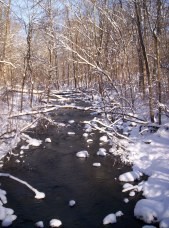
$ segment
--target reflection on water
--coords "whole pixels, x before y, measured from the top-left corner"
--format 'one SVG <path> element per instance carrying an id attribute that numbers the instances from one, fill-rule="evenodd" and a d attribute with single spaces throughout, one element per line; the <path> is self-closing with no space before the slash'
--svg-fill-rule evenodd
<path id="1" fill-rule="evenodd" d="M 54 117 L 57 122 L 68 123 L 69 120 L 74 119 L 75 123 L 64 126 L 56 127 L 52 127 L 45 132 L 30 133 L 30 136 L 40 138 L 44 142 L 46 138 L 51 137 L 52 143 L 43 143 L 40 147 L 27 150 L 24 156 L 19 164 L 15 162 L 18 157 L 12 156 L 9 162 L 6 161 L 2 171 L 10 173 L 27 181 L 37 189 L 46 193 L 46 197 L 43 201 L 34 199 L 33 194 L 24 186 L 11 180 L 1 178 L 2 187 L 8 192 L 8 206 L 14 209 L 18 219 L 13 223 L 12 227 L 21 227 L 25 228 L 34 226 L 34 223 L 40 220 L 44 221 L 46 227 L 48 228 L 49 220 L 53 218 L 57 218 L 61 220 L 65 228 L 96 228 L 103 227 L 102 223 L 103 219 L 107 214 L 116 212 L 120 210 L 124 212 L 124 216 L 118 218 L 118 223 L 112 226 L 121 228 L 126 227 L 142 227 L 142 223 L 133 217 L 133 211 L 135 203 L 139 196 L 135 196 L 135 198 L 130 198 L 130 203 L 127 204 L 123 202 L 124 197 L 128 197 L 128 193 L 122 194 L 122 184 L 118 182 L 117 176 L 131 168 L 124 166 L 118 162 L 118 159 L 110 156 L 104 157 L 100 157 L 95 154 L 99 148 L 99 134 L 95 133 L 91 138 L 95 141 L 88 146 L 84 137 L 82 136 L 83 132 L 83 124 L 79 122 L 91 118 L 89 114 L 78 110 L 64 110 L 60 110 Z M 86 149 L 90 155 L 88 159 L 80 159 L 76 157 L 76 152 Z M 72 209 L 68 204 L 71 199 L 76 200 L 76 204 Z M 100 162 L 102 167 L 93 167 L 93 162 Z M 77 133 L 74 135 L 68 135 L 69 130 Z M 15 152 L 18 153 L 21 149 L 18 147 Z"/>

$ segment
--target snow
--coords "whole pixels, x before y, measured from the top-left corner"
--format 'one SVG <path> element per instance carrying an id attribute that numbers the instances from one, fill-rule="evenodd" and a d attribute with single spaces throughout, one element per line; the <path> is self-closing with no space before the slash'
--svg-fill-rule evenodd
<path id="1" fill-rule="evenodd" d="M 77 151 L 76 156 L 80 158 L 84 158 L 89 157 L 89 155 L 88 151 L 84 150 L 78 152 Z"/>
<path id="2" fill-rule="evenodd" d="M 156 228 L 156 226 L 150 225 L 146 225 L 142 226 L 142 228 Z"/>
<path id="3" fill-rule="evenodd" d="M 50 138 L 46 138 L 45 141 L 47 143 L 51 143 L 51 139 Z"/>
<path id="4" fill-rule="evenodd" d="M 162 202 L 157 201 L 148 199 L 142 199 L 137 202 L 137 203 L 134 210 L 134 215 L 138 218 L 149 224 L 158 221 L 162 218 L 164 217 L 165 219 L 165 214 L 167 215 L 169 212 L 165 211 L 165 208 Z M 168 206 L 169 208 L 169 205 Z"/>
<path id="5" fill-rule="evenodd" d="M 135 197 L 135 192 L 133 191 L 132 190 L 129 194 L 129 196 L 133 197 L 134 195 Z"/>
<path id="6" fill-rule="evenodd" d="M 3 219 L 2 223 L 2 227 L 7 227 L 11 225 L 12 223 L 17 217 L 16 215 L 8 215 Z"/>
<path id="7" fill-rule="evenodd" d="M 130 182 L 137 180 L 135 179 L 140 179 L 140 178 L 142 175 L 142 173 L 138 171 L 130 171 L 132 172 L 127 172 L 123 174 L 120 175 L 119 178 L 120 181 L 126 182 L 130 181 L 128 182 L 132 181 Z"/>
<path id="8" fill-rule="evenodd" d="M 99 148 L 99 151 L 97 153 L 98 156 L 106 156 L 107 155 L 106 150 L 105 148 Z"/>
<path id="9" fill-rule="evenodd" d="M 88 133 L 83 133 L 83 137 L 87 138 L 88 137 Z"/>
<path id="10" fill-rule="evenodd" d="M 93 139 L 87 139 L 87 143 L 92 143 L 93 141 Z"/>
<path id="11" fill-rule="evenodd" d="M 75 200 L 70 200 L 69 202 L 69 206 L 72 207 L 76 204 Z"/>
<path id="12" fill-rule="evenodd" d="M 126 203 L 130 202 L 129 201 L 129 199 L 128 198 L 124 198 L 123 202 L 124 201 Z"/>
<path id="13" fill-rule="evenodd" d="M 50 227 L 60 227 L 62 224 L 63 223 L 59 220 L 57 219 L 54 219 L 50 220 Z"/>
<path id="14" fill-rule="evenodd" d="M 100 137 L 100 141 L 106 143 L 109 141 L 108 137 L 105 135 Z"/>
<path id="15" fill-rule="evenodd" d="M 122 211 L 119 211 L 115 213 L 116 217 L 120 217 L 124 215 Z"/>
<path id="16" fill-rule="evenodd" d="M 68 123 L 70 124 L 72 124 L 76 121 L 74 120 L 69 120 Z"/>
<path id="17" fill-rule="evenodd" d="M 35 226 L 38 227 L 43 228 L 44 226 L 44 225 L 43 221 L 39 221 L 35 223 Z"/>
<path id="18" fill-rule="evenodd" d="M 169 218 L 164 218 L 160 223 L 159 227 L 162 228 L 169 228 Z"/>
<path id="19" fill-rule="evenodd" d="M 68 132 L 68 135 L 75 135 L 75 132 Z"/>
<path id="20" fill-rule="evenodd" d="M 23 133 L 22 133 L 21 137 L 23 137 L 21 138 L 27 142 L 29 144 L 24 147 L 23 145 L 21 148 L 22 149 L 29 149 L 29 146 L 33 146 L 37 147 L 41 145 L 42 144 L 42 140 L 40 140 L 32 138 L 29 136 Z"/>
<path id="21" fill-rule="evenodd" d="M 124 159 L 125 161 L 126 157 L 130 163 L 133 163 L 133 171 L 125 173 L 119 176 L 119 181 L 131 182 L 141 178 L 142 173 L 149 176 L 147 180 L 132 188 L 134 189 L 132 190 L 143 191 L 143 195 L 146 199 L 138 201 L 135 206 L 134 213 L 136 217 L 141 219 L 147 223 L 152 223 L 157 221 L 161 224 L 160 227 L 169 227 L 169 152 L 169 135 L 168 124 L 165 124 L 158 129 L 157 132 L 153 133 L 146 132 L 141 135 L 138 135 L 136 130 L 139 126 L 135 127 L 135 130 L 131 132 L 131 137 L 135 143 L 131 144 L 128 144 L 127 148 L 128 154 Z"/>
<path id="22" fill-rule="evenodd" d="M 112 224 L 117 222 L 116 217 L 117 216 L 113 213 L 112 213 L 108 215 L 103 219 L 103 225 Z"/>
<path id="23" fill-rule="evenodd" d="M 101 165 L 101 163 L 100 163 L 96 162 L 98 163 L 93 163 L 93 166 L 96 167 L 100 167 Z"/>

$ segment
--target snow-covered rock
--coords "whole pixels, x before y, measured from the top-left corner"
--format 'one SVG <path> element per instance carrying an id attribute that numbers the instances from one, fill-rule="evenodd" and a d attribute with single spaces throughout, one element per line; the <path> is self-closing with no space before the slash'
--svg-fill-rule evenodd
<path id="1" fill-rule="evenodd" d="M 117 222 L 116 217 L 117 216 L 113 213 L 112 213 L 108 215 L 103 219 L 103 225 L 112 224 Z"/>
<path id="2" fill-rule="evenodd" d="M 84 150 L 81 151 L 76 153 L 76 156 L 80 158 L 84 158 L 89 157 L 89 155 L 88 151 Z"/>
<path id="3" fill-rule="evenodd" d="M 72 207 L 76 204 L 75 200 L 70 200 L 69 202 L 69 206 Z"/>
<path id="4" fill-rule="evenodd" d="M 47 143 L 51 143 L 51 139 L 50 138 L 46 138 L 45 141 Z"/>
<path id="5" fill-rule="evenodd" d="M 99 140 L 102 142 L 107 143 L 109 141 L 107 136 L 105 135 L 103 136 L 101 136 Z"/>
<path id="6" fill-rule="evenodd" d="M 162 219 L 159 225 L 160 228 L 169 228 L 169 217 L 168 218 L 164 218 L 163 221 Z"/>
<path id="7" fill-rule="evenodd" d="M 93 139 L 87 139 L 87 143 L 92 143 L 93 141 Z"/>
<path id="8" fill-rule="evenodd" d="M 69 120 L 68 123 L 70 124 L 72 124 L 76 121 L 74 120 Z"/>
<path id="9" fill-rule="evenodd" d="M 45 227 L 44 226 L 44 225 L 43 221 L 39 221 L 35 223 L 35 226 L 41 228 Z"/>
<path id="10" fill-rule="evenodd" d="M 97 155 L 102 156 L 106 156 L 107 155 L 106 150 L 105 148 L 100 148 L 98 152 L 97 151 Z"/>
<path id="11" fill-rule="evenodd" d="M 157 201 L 149 199 L 142 199 L 137 202 L 135 207 L 134 210 L 134 215 L 138 218 L 142 220 L 146 223 L 150 224 L 151 223 L 155 223 L 153 222 L 159 221 L 160 218 L 163 217 L 163 213 L 165 213 L 164 208 L 164 206 L 162 202 Z"/>
<path id="12" fill-rule="evenodd" d="M 126 203 L 130 202 L 129 201 L 129 199 L 128 198 L 124 198 L 123 202 L 124 201 Z"/>
<path id="13" fill-rule="evenodd" d="M 4 220 L 6 216 L 5 208 L 1 205 L 0 206 L 0 220 Z"/>
<path id="14" fill-rule="evenodd" d="M 57 219 L 54 219 L 50 220 L 50 227 L 60 227 L 62 224 L 63 223 L 59 220 Z"/>
<path id="15" fill-rule="evenodd" d="M 75 135 L 75 132 L 68 132 L 68 135 Z"/>
<path id="16" fill-rule="evenodd" d="M 87 138 L 88 137 L 88 133 L 83 133 L 83 137 Z"/>
<path id="17" fill-rule="evenodd" d="M 98 163 L 93 163 L 93 166 L 96 167 L 100 167 L 101 165 L 101 163 L 100 163 L 96 162 Z"/>
<path id="18" fill-rule="evenodd" d="M 3 219 L 2 223 L 2 227 L 7 227 L 11 225 L 12 223 L 17 217 L 16 215 L 8 215 Z"/>
<path id="19" fill-rule="evenodd" d="M 116 217 L 120 217 L 124 215 L 122 211 L 119 211 L 115 213 Z"/>
<path id="20" fill-rule="evenodd" d="M 133 197 L 134 195 L 135 197 L 135 192 L 133 191 L 132 190 L 129 194 L 129 196 Z"/>
<path id="21" fill-rule="evenodd" d="M 140 178 L 143 174 L 139 171 L 130 171 L 132 172 L 127 172 L 123 174 L 122 173 L 119 177 L 119 180 L 125 182 L 129 182 L 127 181 L 132 182 L 136 180 L 136 179 L 140 179 Z"/>

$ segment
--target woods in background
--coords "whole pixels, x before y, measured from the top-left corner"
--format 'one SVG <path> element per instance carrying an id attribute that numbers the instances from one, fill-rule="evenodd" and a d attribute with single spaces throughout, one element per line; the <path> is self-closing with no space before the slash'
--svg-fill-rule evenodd
<path id="1" fill-rule="evenodd" d="M 20 110 L 23 106 L 24 89 L 29 93 L 31 107 L 35 90 L 41 89 L 50 97 L 50 90 L 54 88 L 59 89 L 64 87 L 75 88 L 97 89 L 102 96 L 105 96 L 107 89 L 114 91 L 123 105 L 127 102 L 134 108 L 135 106 L 135 101 L 138 96 L 148 103 L 150 120 L 154 123 L 154 115 L 158 112 L 158 123 L 161 124 L 161 115 L 169 97 L 169 4 L 168 0 L 80 0 L 73 1 L 69 0 L 25 0 L 21 1 L 11 0 L 0 0 L 0 85 L 5 94 L 5 100 L 13 99 L 9 96 L 9 92 L 20 88 L 21 94 Z"/>

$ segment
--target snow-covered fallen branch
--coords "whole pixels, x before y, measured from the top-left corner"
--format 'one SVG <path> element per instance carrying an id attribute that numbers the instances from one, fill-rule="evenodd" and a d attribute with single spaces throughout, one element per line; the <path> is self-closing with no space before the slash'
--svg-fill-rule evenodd
<path id="1" fill-rule="evenodd" d="M 45 193 L 41 192 L 40 192 L 36 189 L 34 188 L 29 184 L 27 182 L 20 179 L 14 176 L 9 174 L 10 173 L 0 173 L 0 177 L 7 177 L 16 181 L 20 183 L 21 183 L 26 186 L 35 193 L 35 198 L 37 199 L 41 199 L 45 198 Z"/>
<path id="2" fill-rule="evenodd" d="M 98 123 L 102 126 L 108 129 L 111 129 L 113 132 L 117 137 L 125 139 L 131 142 L 132 142 L 132 140 L 125 136 L 117 132 L 112 125 L 109 125 L 109 126 L 98 120 L 95 119 L 91 121 L 85 121 L 83 122 L 90 125 L 97 130 L 101 131 L 105 133 L 110 137 L 112 138 L 113 134 L 108 131 L 109 130 L 104 130 L 103 128 L 96 126 L 98 125 L 93 125 L 93 121 L 94 123 Z"/>
<path id="3" fill-rule="evenodd" d="M 27 115 L 33 115 L 37 114 L 50 112 L 56 109 L 55 105 L 54 107 L 47 109 L 35 111 L 26 112 L 22 112 L 17 114 L 14 114 L 8 117 L 9 119 L 12 118 L 19 117 Z"/>

